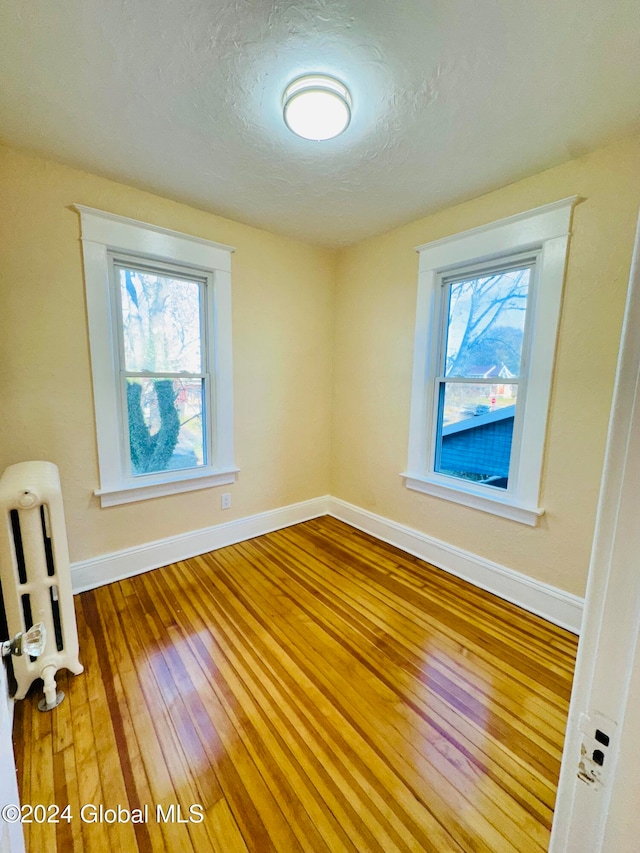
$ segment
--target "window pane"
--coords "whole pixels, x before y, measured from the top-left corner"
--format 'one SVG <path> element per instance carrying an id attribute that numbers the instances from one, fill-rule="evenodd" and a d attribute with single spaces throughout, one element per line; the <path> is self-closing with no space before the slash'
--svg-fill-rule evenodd
<path id="1" fill-rule="evenodd" d="M 182 372 L 201 373 L 201 350 L 200 289 L 203 285 L 199 282 L 159 275 L 138 270 L 118 267 L 121 295 L 125 364 L 125 370 L 132 372 Z"/>
<path id="2" fill-rule="evenodd" d="M 440 387 L 438 415 L 435 471 L 450 476 L 506 489 L 508 482 L 514 420 L 517 398 L 517 386 L 498 383 L 494 385 L 465 383 L 453 383 L 441 382 Z"/>
<path id="3" fill-rule="evenodd" d="M 445 364 L 445 375 L 469 378 L 511 378 L 519 376 L 525 318 L 525 313 L 531 268 L 524 268 L 453 282 L 445 286 L 448 293 L 448 307 Z"/>
<path id="4" fill-rule="evenodd" d="M 204 390 L 204 380 L 156 379 L 131 379 L 127 380 L 127 404 L 132 474 L 137 475 L 178 469 L 195 468 L 206 464 L 203 436 L 202 421 Z"/>

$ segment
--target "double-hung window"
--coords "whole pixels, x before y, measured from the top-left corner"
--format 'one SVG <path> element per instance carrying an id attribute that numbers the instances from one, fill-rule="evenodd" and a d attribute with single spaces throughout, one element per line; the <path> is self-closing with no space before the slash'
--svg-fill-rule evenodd
<path id="1" fill-rule="evenodd" d="M 79 206 L 81 220 L 101 486 L 96 492 L 105 506 L 233 482 L 237 473 L 233 461 L 231 351 L 230 248 L 203 240 Z"/>
<path id="2" fill-rule="evenodd" d="M 420 247 L 420 260 L 408 466 L 403 475 L 409 488 L 533 525 L 544 510 L 539 504 L 540 479 L 571 212 L 575 199 L 569 199 Z"/>
<path id="3" fill-rule="evenodd" d="M 189 272 L 163 264 L 142 264 L 139 259 L 113 254 L 110 258 L 115 313 L 118 321 L 114 325 L 121 383 L 121 415 L 125 428 L 123 432 L 124 464 L 132 477 L 182 470 L 188 471 L 208 465 L 211 453 L 207 414 L 210 406 L 211 375 L 207 364 L 207 290 L 211 285 L 209 276 L 195 271 Z"/>

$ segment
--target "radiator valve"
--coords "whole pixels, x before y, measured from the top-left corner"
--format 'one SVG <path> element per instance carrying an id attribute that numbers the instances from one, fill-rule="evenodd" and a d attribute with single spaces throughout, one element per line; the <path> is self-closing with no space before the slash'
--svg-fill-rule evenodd
<path id="1" fill-rule="evenodd" d="M 18 633 L 13 639 L 3 642 L 1 646 L 2 652 L 2 657 L 11 655 L 16 656 L 28 655 L 31 657 L 36 658 L 42 654 L 46 645 L 46 630 L 43 623 L 37 623 L 26 631 Z"/>

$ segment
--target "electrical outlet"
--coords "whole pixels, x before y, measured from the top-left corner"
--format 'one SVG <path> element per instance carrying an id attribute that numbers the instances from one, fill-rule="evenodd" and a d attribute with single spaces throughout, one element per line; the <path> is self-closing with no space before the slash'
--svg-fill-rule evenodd
<path id="1" fill-rule="evenodd" d="M 609 748 L 616 733 L 617 725 L 614 721 L 597 712 L 592 712 L 591 714 L 581 713 L 579 720 L 579 729 L 582 735 L 577 777 L 597 790 L 607 783 L 610 760 L 608 756 Z"/>
<path id="2" fill-rule="evenodd" d="M 221 495 L 221 509 L 229 509 L 231 506 L 231 493 L 225 493 Z"/>

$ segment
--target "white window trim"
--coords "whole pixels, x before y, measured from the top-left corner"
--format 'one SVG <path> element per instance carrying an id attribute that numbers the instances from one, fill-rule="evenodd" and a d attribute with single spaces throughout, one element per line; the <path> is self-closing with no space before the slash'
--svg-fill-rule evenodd
<path id="1" fill-rule="evenodd" d="M 73 205 L 80 215 L 89 330 L 100 478 L 100 488 L 94 491 L 104 507 L 235 482 L 238 470 L 234 465 L 231 324 L 231 247 L 80 205 Z M 213 409 L 211 418 L 213 463 L 198 469 L 154 474 L 133 478 L 123 470 L 122 433 L 119 420 L 119 400 L 118 358 L 112 326 L 113 301 L 110 288 L 109 253 L 120 252 L 146 260 L 185 266 L 211 276 L 213 292 L 209 304 L 209 320 L 212 337 L 209 348 L 210 370 L 214 379 L 212 385 Z"/>
<path id="2" fill-rule="evenodd" d="M 407 471 L 401 474 L 408 488 L 530 525 L 534 527 L 545 509 L 538 505 L 550 393 L 572 211 L 578 197 L 572 197 L 417 247 L 420 254 Z M 433 379 L 436 370 L 438 318 L 436 314 L 441 277 L 468 265 L 486 263 L 529 251 L 538 253 L 537 268 L 537 294 L 531 307 L 531 352 L 520 447 L 515 471 L 511 474 L 516 484 L 512 494 L 500 494 L 498 490 L 433 473 L 430 425 L 434 416 Z"/>

